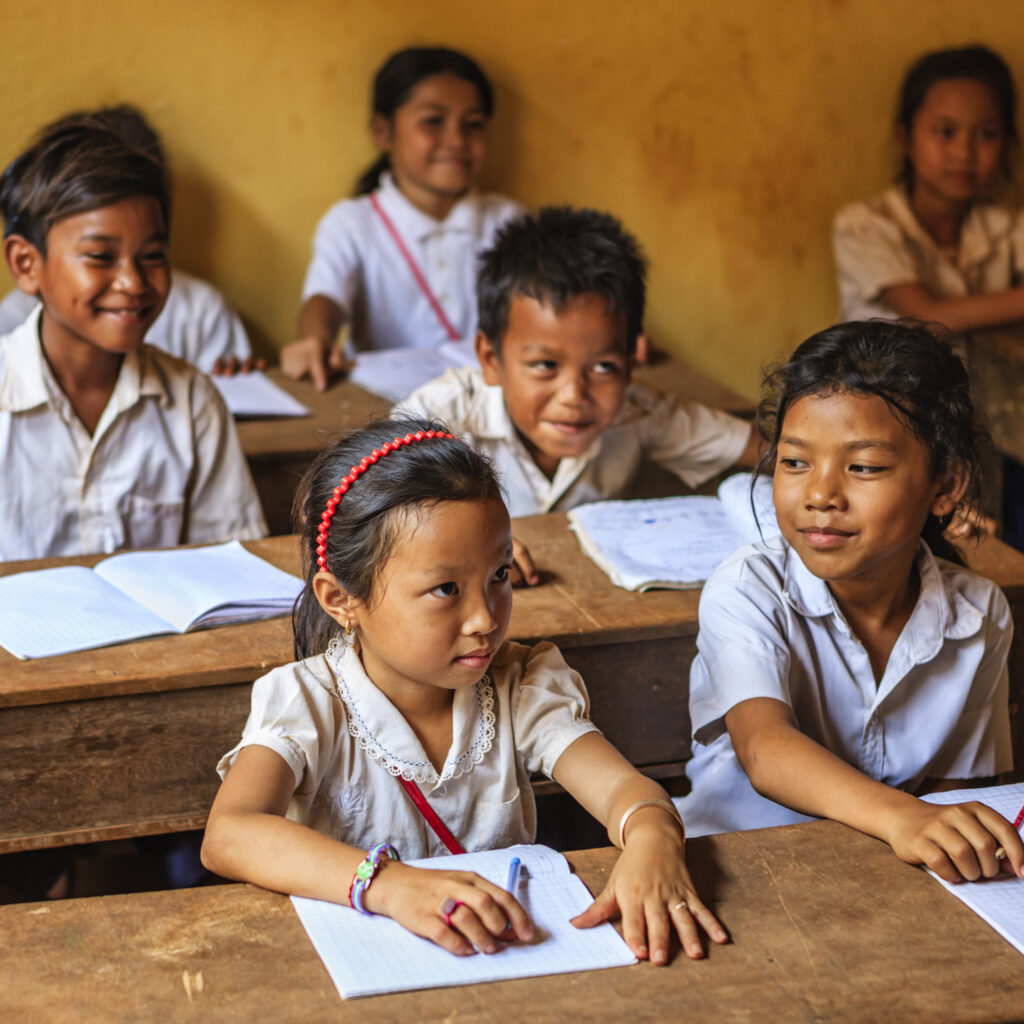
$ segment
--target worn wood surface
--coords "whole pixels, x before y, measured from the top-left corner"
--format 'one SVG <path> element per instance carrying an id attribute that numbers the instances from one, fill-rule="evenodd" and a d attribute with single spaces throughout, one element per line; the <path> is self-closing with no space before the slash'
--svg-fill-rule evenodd
<path id="1" fill-rule="evenodd" d="M 242 885 L 0 907 L 4 985 L 0 987 L 0 1019 L 15 1021 L 82 1022 L 215 1020 L 226 1024 L 275 1019 L 318 1022 L 474 1022 L 550 1024 L 619 1020 L 650 1024 L 668 1021 L 737 1024 L 765 1021 L 849 1024 L 887 1020 L 905 1024 L 1020 1021 L 1024 1012 L 1024 971 L 1020 954 L 922 871 L 903 864 L 881 843 L 830 822 L 691 840 L 687 856 L 699 890 L 729 930 L 733 941 L 696 963 L 677 955 L 664 969 L 644 964 L 595 972 L 381 996 L 345 1002 L 339 997 L 285 896 Z M 569 854 L 573 866 L 594 893 L 601 890 L 616 856 L 607 849 Z"/>
<path id="2" fill-rule="evenodd" d="M 1002 452 L 1020 461 L 1024 461 L 1024 331 L 1019 328 L 1001 328 L 996 330 L 973 332 L 970 337 L 968 352 L 972 389 L 976 404 L 996 447 Z"/>

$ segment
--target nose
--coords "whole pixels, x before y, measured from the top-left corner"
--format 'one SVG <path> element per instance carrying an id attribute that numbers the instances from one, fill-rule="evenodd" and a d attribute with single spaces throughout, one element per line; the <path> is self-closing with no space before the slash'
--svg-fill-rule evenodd
<path id="1" fill-rule="evenodd" d="M 847 504 L 840 481 L 841 477 L 839 472 L 828 467 L 823 467 L 810 472 L 806 479 L 804 498 L 805 507 L 809 510 L 822 511 L 832 509 L 845 510 Z"/>
<path id="2" fill-rule="evenodd" d="M 559 398 L 564 404 L 573 406 L 582 404 L 587 400 L 589 392 L 585 376 L 581 374 L 571 373 L 565 376 L 559 389 Z"/>
<path id="3" fill-rule="evenodd" d="M 487 637 L 497 629 L 498 623 L 495 615 L 494 596 L 485 589 L 472 598 L 467 608 L 463 629 L 464 635 Z"/>
<path id="4" fill-rule="evenodd" d="M 149 281 L 146 275 L 133 258 L 126 258 L 119 260 L 117 269 L 116 282 L 118 287 L 125 292 L 131 294 L 141 294 L 149 289 Z"/>

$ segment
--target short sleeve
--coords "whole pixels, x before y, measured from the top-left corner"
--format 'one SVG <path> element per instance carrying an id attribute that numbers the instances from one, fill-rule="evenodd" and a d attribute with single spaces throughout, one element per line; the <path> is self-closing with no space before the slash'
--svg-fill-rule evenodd
<path id="1" fill-rule="evenodd" d="M 315 295 L 325 296 L 339 306 L 347 319 L 351 317 L 357 297 L 362 289 L 364 276 L 361 249 L 368 242 L 366 226 L 360 226 L 361 219 L 357 202 L 346 200 L 331 207 L 318 224 L 313 240 L 311 261 L 308 267 L 302 293 L 304 301 Z"/>
<path id="2" fill-rule="evenodd" d="M 981 641 L 983 652 L 973 677 L 963 711 L 958 717 L 955 727 L 927 769 L 926 776 L 933 778 L 968 779 L 992 776 L 1013 769 L 1013 760 L 1009 713 L 1008 656 L 1013 634 L 1013 623 L 1009 605 L 1002 591 L 992 583 L 989 606 L 984 613 Z"/>
<path id="3" fill-rule="evenodd" d="M 222 398 L 208 378 L 195 371 L 192 386 L 192 410 L 195 464 L 188 490 L 188 507 L 184 543 L 214 542 L 232 539 L 256 539 L 268 533 L 259 499 L 231 417 Z"/>
<path id="4" fill-rule="evenodd" d="M 643 453 L 645 457 L 663 466 L 693 488 L 735 464 L 744 450 L 751 435 L 752 425 L 720 410 L 689 402 L 637 385 L 631 391 L 631 398 L 645 413 L 640 420 L 643 434 Z"/>
<path id="5" fill-rule="evenodd" d="M 218 761 L 217 772 L 224 778 L 242 748 L 253 745 L 265 746 L 283 758 L 294 774 L 297 794 L 306 795 L 314 793 L 318 787 L 338 730 L 337 711 L 340 705 L 305 662 L 283 666 L 258 679 L 253 685 L 250 712 L 241 740 Z"/>
<path id="6" fill-rule="evenodd" d="M 845 208 L 836 215 L 833 228 L 833 244 L 844 320 L 858 318 L 860 308 L 877 300 L 882 292 L 887 288 L 920 280 L 920 274 L 906 240 L 898 224 L 863 202 Z"/>
<path id="7" fill-rule="evenodd" d="M 512 662 L 508 669 L 516 675 L 511 681 L 511 708 L 516 748 L 529 773 L 539 772 L 550 778 L 557 760 L 569 745 L 585 734 L 599 731 L 589 718 L 589 701 L 581 676 L 567 665 L 559 649 L 550 643 L 542 642 L 531 648 L 509 645 Z"/>
<path id="8" fill-rule="evenodd" d="M 698 655 L 691 668 L 691 693 L 690 710 L 694 736 L 702 743 L 708 744 L 725 732 L 724 717 L 731 708 L 746 700 L 757 698 L 771 698 L 793 706 L 788 682 L 791 656 L 787 633 L 782 581 L 772 564 L 751 554 L 752 549 L 743 547 L 713 573 L 703 589 L 699 606 Z"/>

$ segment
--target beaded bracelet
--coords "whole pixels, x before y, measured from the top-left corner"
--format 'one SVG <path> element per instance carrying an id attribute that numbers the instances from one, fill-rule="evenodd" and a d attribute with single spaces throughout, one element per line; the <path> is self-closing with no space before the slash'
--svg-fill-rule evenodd
<path id="1" fill-rule="evenodd" d="M 380 843 L 372 847 L 367 853 L 366 859 L 359 864 L 351 882 L 349 892 L 349 901 L 352 907 L 364 915 L 373 916 L 373 912 L 366 910 L 363 905 L 363 897 L 381 868 L 384 857 L 394 861 L 400 861 L 399 852 L 391 845 L 386 843 Z"/>

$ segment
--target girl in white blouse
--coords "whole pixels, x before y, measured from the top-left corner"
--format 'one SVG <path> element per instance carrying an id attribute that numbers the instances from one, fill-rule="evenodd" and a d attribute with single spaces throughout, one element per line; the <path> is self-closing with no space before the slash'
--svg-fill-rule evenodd
<path id="1" fill-rule="evenodd" d="M 761 412 L 774 469 L 773 492 L 781 538 L 741 548 L 715 571 L 702 592 L 697 656 L 691 668 L 690 701 L 695 753 L 687 769 L 693 792 L 678 803 L 694 834 L 765 827 L 827 816 L 883 840 L 907 863 L 925 864 L 949 881 L 995 876 L 1002 866 L 1024 878 L 1024 845 L 1009 821 L 978 802 L 937 807 L 917 798 L 929 790 L 954 788 L 1012 769 L 1006 662 L 1013 628 L 1006 599 L 995 584 L 962 568 L 960 555 L 943 536 L 943 523 L 978 496 L 978 467 L 967 373 L 949 347 L 922 327 L 873 320 L 839 325 L 809 338 L 774 376 Z"/>
<path id="2" fill-rule="evenodd" d="M 689 957 L 702 956 L 698 922 L 714 942 L 726 942 L 725 932 L 696 895 L 684 861 L 683 825 L 663 789 L 634 769 L 591 725 L 584 684 L 549 643 L 530 648 L 505 641 L 512 601 L 510 520 L 488 461 L 428 420 L 386 420 L 354 433 L 324 451 L 307 475 L 300 517 L 308 579 L 294 616 L 297 660 L 256 681 L 244 738 L 218 765 L 225 778 L 210 815 L 203 851 L 204 864 L 222 875 L 387 915 L 456 954 L 497 951 L 500 938 L 529 940 L 533 927 L 513 896 L 471 873 L 413 869 L 396 860 L 532 842 L 536 820 L 529 774 L 539 771 L 551 776 L 606 826 L 623 852 L 602 895 L 574 923 L 585 928 L 621 911 L 627 941 L 637 957 L 667 963 L 670 929 L 676 930 Z"/>
<path id="3" fill-rule="evenodd" d="M 344 368 L 345 358 L 335 342 L 341 326 L 349 325 L 356 349 L 411 347 L 435 348 L 446 342 L 472 339 L 476 323 L 475 277 L 477 253 L 490 246 L 497 228 L 521 209 L 506 197 L 473 191 L 487 153 L 486 131 L 493 111 L 493 92 L 487 77 L 471 57 L 444 47 L 416 47 L 393 53 L 377 72 L 373 85 L 371 130 L 381 157 L 358 180 L 355 198 L 335 203 L 319 222 L 313 242 L 313 253 L 304 284 L 297 340 L 282 350 L 281 368 L 294 378 L 309 374 L 318 388 L 325 387 L 330 373 Z"/>

